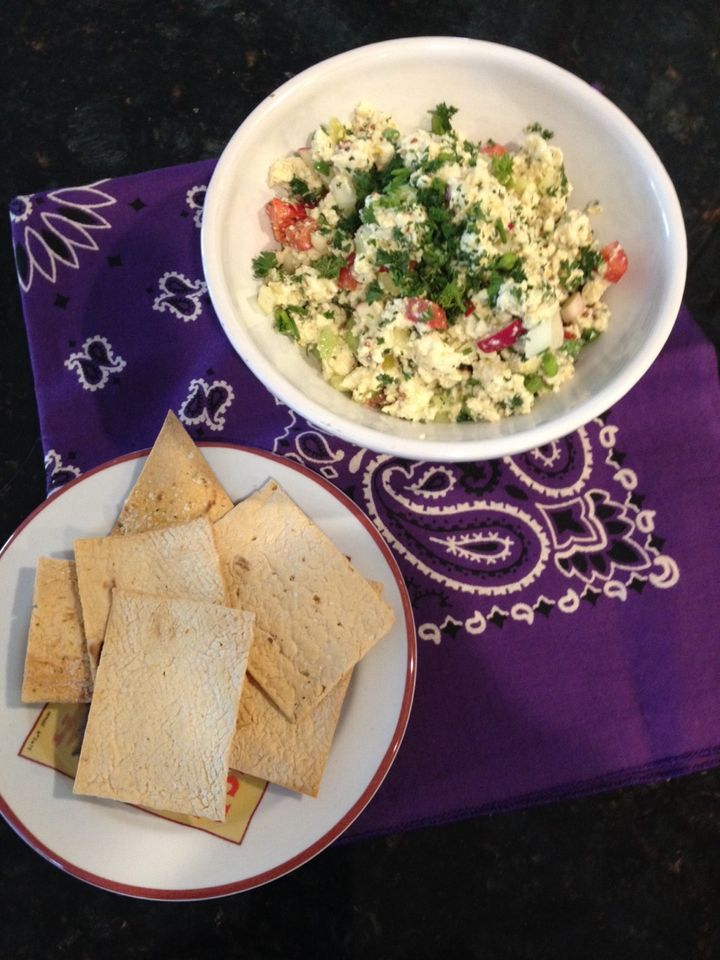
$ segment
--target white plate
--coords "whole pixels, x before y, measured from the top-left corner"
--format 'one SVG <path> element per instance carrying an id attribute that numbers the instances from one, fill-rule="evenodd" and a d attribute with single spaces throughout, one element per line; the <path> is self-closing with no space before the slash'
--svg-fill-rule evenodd
<path id="1" fill-rule="evenodd" d="M 384 778 L 398 750 L 408 719 L 415 683 L 416 640 L 409 598 L 395 561 L 375 528 L 354 504 L 323 479 L 294 464 L 268 453 L 238 447 L 209 445 L 202 451 L 233 499 L 240 500 L 272 476 L 366 576 L 382 582 L 385 596 L 395 611 L 396 627 L 356 667 L 318 798 L 313 799 L 270 785 L 262 798 L 241 846 L 148 814 L 124 804 L 74 796 L 70 779 L 17 755 L 39 711 L 38 705 L 22 705 L 20 694 L 36 561 L 40 555 L 70 556 L 74 538 L 106 535 L 114 523 L 120 506 L 144 464 L 144 456 L 135 454 L 95 469 L 72 482 L 38 508 L 13 535 L 0 554 L 0 609 L 4 611 L 0 640 L 5 676 L 1 713 L 0 810 L 14 829 L 37 851 L 64 870 L 92 884 L 124 894 L 153 899 L 204 899 L 246 890 L 276 878 L 300 866 L 337 838 L 365 807 Z"/>

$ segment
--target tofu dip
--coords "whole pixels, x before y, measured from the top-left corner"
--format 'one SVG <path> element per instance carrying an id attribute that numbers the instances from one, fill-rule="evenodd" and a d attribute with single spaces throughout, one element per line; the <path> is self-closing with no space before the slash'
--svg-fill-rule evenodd
<path id="1" fill-rule="evenodd" d="M 429 112 L 428 128 L 402 132 L 390 115 L 361 102 L 347 124 L 333 118 L 314 132 L 309 145 L 272 163 L 267 182 L 282 193 L 265 206 L 279 249 L 263 251 L 253 261 L 260 309 L 273 317 L 275 328 L 293 340 L 312 357 L 329 383 L 358 402 L 403 419 L 427 422 L 491 421 L 528 412 L 545 391 L 557 391 L 572 375 L 579 354 L 606 329 L 611 315 L 602 298 L 606 288 L 624 275 L 628 258 L 617 240 L 601 248 L 594 237 L 590 218 L 602 211 L 597 201 L 580 210 L 567 205 L 572 189 L 552 133 L 535 122 L 525 129 L 522 146 L 470 142 L 454 125 L 455 108 L 442 103 Z"/>

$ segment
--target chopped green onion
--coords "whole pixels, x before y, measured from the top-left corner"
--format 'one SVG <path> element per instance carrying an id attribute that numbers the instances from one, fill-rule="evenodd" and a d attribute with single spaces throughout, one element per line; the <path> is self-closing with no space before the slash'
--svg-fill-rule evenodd
<path id="1" fill-rule="evenodd" d="M 277 307 L 274 313 L 276 330 L 282 334 L 290 337 L 295 340 L 299 340 L 299 332 L 296 324 L 289 311 L 289 310 Z"/>

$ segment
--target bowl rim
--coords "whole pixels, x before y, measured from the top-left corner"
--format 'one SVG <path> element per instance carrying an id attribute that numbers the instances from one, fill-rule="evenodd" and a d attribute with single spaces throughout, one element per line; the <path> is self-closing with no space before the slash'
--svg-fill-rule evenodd
<path id="1" fill-rule="evenodd" d="M 615 104 L 594 87 L 566 69 L 526 50 L 493 42 L 457 36 L 423 36 L 392 39 L 357 47 L 323 60 L 298 73 L 266 96 L 245 118 L 226 145 L 211 176 L 205 200 L 201 236 L 201 259 L 213 308 L 230 343 L 249 369 L 275 396 L 319 428 L 339 438 L 365 448 L 410 459 L 461 462 L 492 459 L 518 454 L 564 437 L 606 411 L 635 386 L 655 360 L 669 336 L 681 306 L 687 271 L 687 239 L 681 207 L 673 184 L 658 155 L 644 135 Z M 564 82 L 582 99 L 594 99 L 622 130 L 655 175 L 659 205 L 667 222 L 674 268 L 669 289 L 647 340 L 631 361 L 602 388 L 567 411 L 539 425 L 496 437 L 462 440 L 441 440 L 404 437 L 345 419 L 309 397 L 287 380 L 235 322 L 236 311 L 224 280 L 221 251 L 221 227 L 223 211 L 223 190 L 245 140 L 259 120 L 298 90 L 341 65 L 387 55 L 394 50 L 446 53 L 472 47 L 486 57 L 535 68 L 546 76 Z"/>

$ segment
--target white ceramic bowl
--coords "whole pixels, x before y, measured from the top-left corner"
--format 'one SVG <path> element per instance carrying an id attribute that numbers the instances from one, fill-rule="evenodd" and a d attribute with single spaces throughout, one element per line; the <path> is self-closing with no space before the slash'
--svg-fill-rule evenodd
<path id="1" fill-rule="evenodd" d="M 533 55 L 503 46 L 464 38 L 420 37 L 384 42 L 352 50 L 311 67 L 281 86 L 257 107 L 238 129 L 220 158 L 206 196 L 202 237 L 203 264 L 212 301 L 229 340 L 249 367 L 271 392 L 320 428 L 363 447 L 415 459 L 466 461 L 515 454 L 563 436 L 606 410 L 633 387 L 654 360 L 668 336 L 679 310 L 686 274 L 686 240 L 682 215 L 673 185 L 650 145 L 624 114 L 592 87 L 564 70 Z M 597 197 L 605 212 L 593 222 L 600 243 L 620 239 L 631 263 L 623 281 L 605 295 L 613 315 L 609 330 L 580 357 L 574 379 L 555 394 L 544 394 L 529 415 L 507 418 L 498 423 L 424 424 L 402 421 L 356 403 L 327 385 L 290 339 L 273 331 L 272 319 L 257 309 L 251 259 L 273 241 L 263 206 L 273 195 L 266 182 L 270 162 L 304 145 L 313 130 L 332 116 L 347 117 L 361 99 L 390 112 L 403 130 L 428 125 L 428 111 L 442 100 L 459 108 L 456 126 L 472 139 L 519 140 L 527 123 L 537 121 L 554 131 L 574 190 L 570 204 L 577 208 Z"/>

